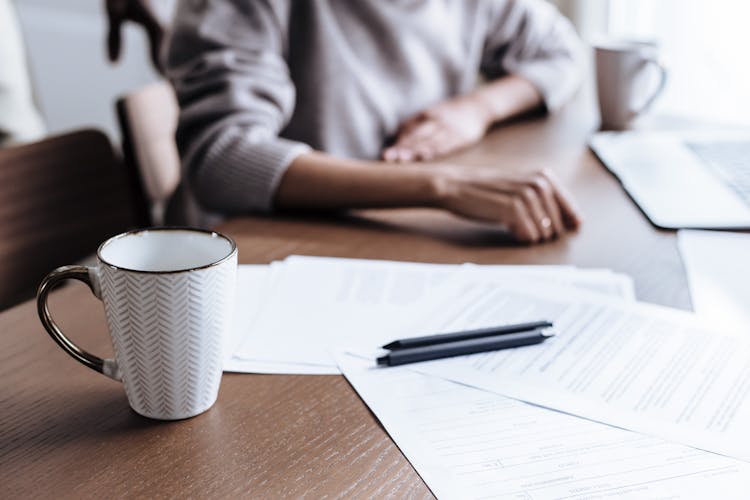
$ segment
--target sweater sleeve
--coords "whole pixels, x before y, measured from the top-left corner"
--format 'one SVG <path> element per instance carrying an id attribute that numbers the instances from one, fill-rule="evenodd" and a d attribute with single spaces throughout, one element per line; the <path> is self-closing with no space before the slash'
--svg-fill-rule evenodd
<path id="1" fill-rule="evenodd" d="M 488 28 L 481 66 L 482 73 L 490 79 L 510 74 L 521 76 L 531 82 L 539 91 L 548 110 L 555 111 L 565 103 L 579 87 L 584 72 L 585 56 L 582 44 L 570 22 L 559 13 L 555 7 L 541 0 L 493 0 L 489 3 Z"/>
<path id="2" fill-rule="evenodd" d="M 167 52 L 166 71 L 175 88 L 180 107 L 180 115 L 176 138 L 182 159 L 185 178 L 199 204 L 206 209 L 225 214 L 271 210 L 275 193 L 282 176 L 295 157 L 310 149 L 307 145 L 279 138 L 278 134 L 289 121 L 294 107 L 295 91 L 284 56 L 289 3 L 277 0 L 255 0 L 251 2 L 239 0 L 191 0 L 179 3 Z"/>

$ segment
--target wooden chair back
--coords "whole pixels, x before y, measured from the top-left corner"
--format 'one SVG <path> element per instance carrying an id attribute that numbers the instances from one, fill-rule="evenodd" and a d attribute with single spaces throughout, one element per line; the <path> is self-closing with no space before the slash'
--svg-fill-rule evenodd
<path id="1" fill-rule="evenodd" d="M 104 133 L 93 130 L 84 130 L 51 138 L 35 143 L 0 150 L 0 310 L 33 296 L 36 287 L 46 273 L 59 266 L 74 263 L 94 253 L 103 240 L 120 232 L 147 223 L 144 210 L 136 202 L 135 187 Z"/>

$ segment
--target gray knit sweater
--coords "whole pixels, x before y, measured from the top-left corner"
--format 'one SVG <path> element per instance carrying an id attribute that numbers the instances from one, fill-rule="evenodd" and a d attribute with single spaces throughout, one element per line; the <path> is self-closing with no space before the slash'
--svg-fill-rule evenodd
<path id="1" fill-rule="evenodd" d="M 313 148 L 344 157 L 376 159 L 403 119 L 444 99 L 470 91 L 476 85 L 480 74 L 490 79 L 509 74 L 522 75 L 538 88 L 549 111 L 557 109 L 574 91 L 579 83 L 582 50 L 572 27 L 551 5 L 539 0 L 180 0 L 166 62 L 168 74 L 175 86 L 181 109 L 177 138 L 184 164 L 185 176 L 194 196 L 205 209 L 226 214 L 272 210 L 275 191 L 285 170 L 296 156 Z"/>

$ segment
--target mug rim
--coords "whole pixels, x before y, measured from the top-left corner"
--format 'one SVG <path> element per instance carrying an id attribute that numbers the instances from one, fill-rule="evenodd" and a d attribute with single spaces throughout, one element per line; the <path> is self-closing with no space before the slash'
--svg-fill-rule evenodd
<path id="1" fill-rule="evenodd" d="M 621 37 L 614 37 L 608 38 L 604 37 L 593 41 L 591 45 L 595 50 L 599 50 L 611 52 L 627 52 L 647 50 L 659 50 L 661 46 L 660 40 L 653 38 Z"/>
<path id="2" fill-rule="evenodd" d="M 197 271 L 217 266 L 232 258 L 237 252 L 237 246 L 235 241 L 231 238 L 217 231 L 207 229 L 184 226 L 157 226 L 153 227 L 135 229 L 124 232 L 111 237 L 100 244 L 97 250 L 96 254 L 98 261 L 107 266 L 116 270 L 125 271 L 134 273 L 163 275 Z M 114 241 L 136 234 L 150 232 L 175 232 L 181 231 L 205 234 L 222 238 L 230 243 L 230 252 L 222 258 L 204 265 L 189 268 L 165 271 L 138 270 L 116 265 L 107 261 L 102 257 L 101 252 L 105 246 Z"/>

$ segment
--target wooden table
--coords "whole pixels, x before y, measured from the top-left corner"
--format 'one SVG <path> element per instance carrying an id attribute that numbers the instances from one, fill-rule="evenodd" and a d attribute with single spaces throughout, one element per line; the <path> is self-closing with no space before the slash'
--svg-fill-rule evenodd
<path id="1" fill-rule="evenodd" d="M 74 362 L 47 337 L 36 316 L 35 303 L 28 302 L 0 314 L 0 498 L 65 497 L 191 497 L 196 498 L 271 497 L 430 497 L 430 492 L 369 411 L 341 376 L 305 376 L 225 375 L 216 407 L 202 415 L 185 421 L 164 423 L 147 420 L 130 411 L 122 387 Z M 492 132 L 481 145 L 453 158 L 469 167 L 488 164 L 521 169 L 550 167 L 570 186 L 583 209 L 586 222 L 577 234 L 536 248 L 513 246 L 497 228 L 468 223 L 434 210 L 363 211 L 339 217 L 291 216 L 280 218 L 247 217 L 229 221 L 219 228 L 237 239 L 242 263 L 263 263 L 297 254 L 444 262 L 564 264 L 610 268 L 634 276 L 639 299 L 685 308 L 691 307 L 673 233 L 655 230 L 584 145 L 596 124 L 591 101 L 584 99 L 553 118 L 518 122 Z M 82 285 L 73 285 L 54 293 L 51 306 L 64 330 L 97 355 L 110 352 L 101 306 Z"/>

